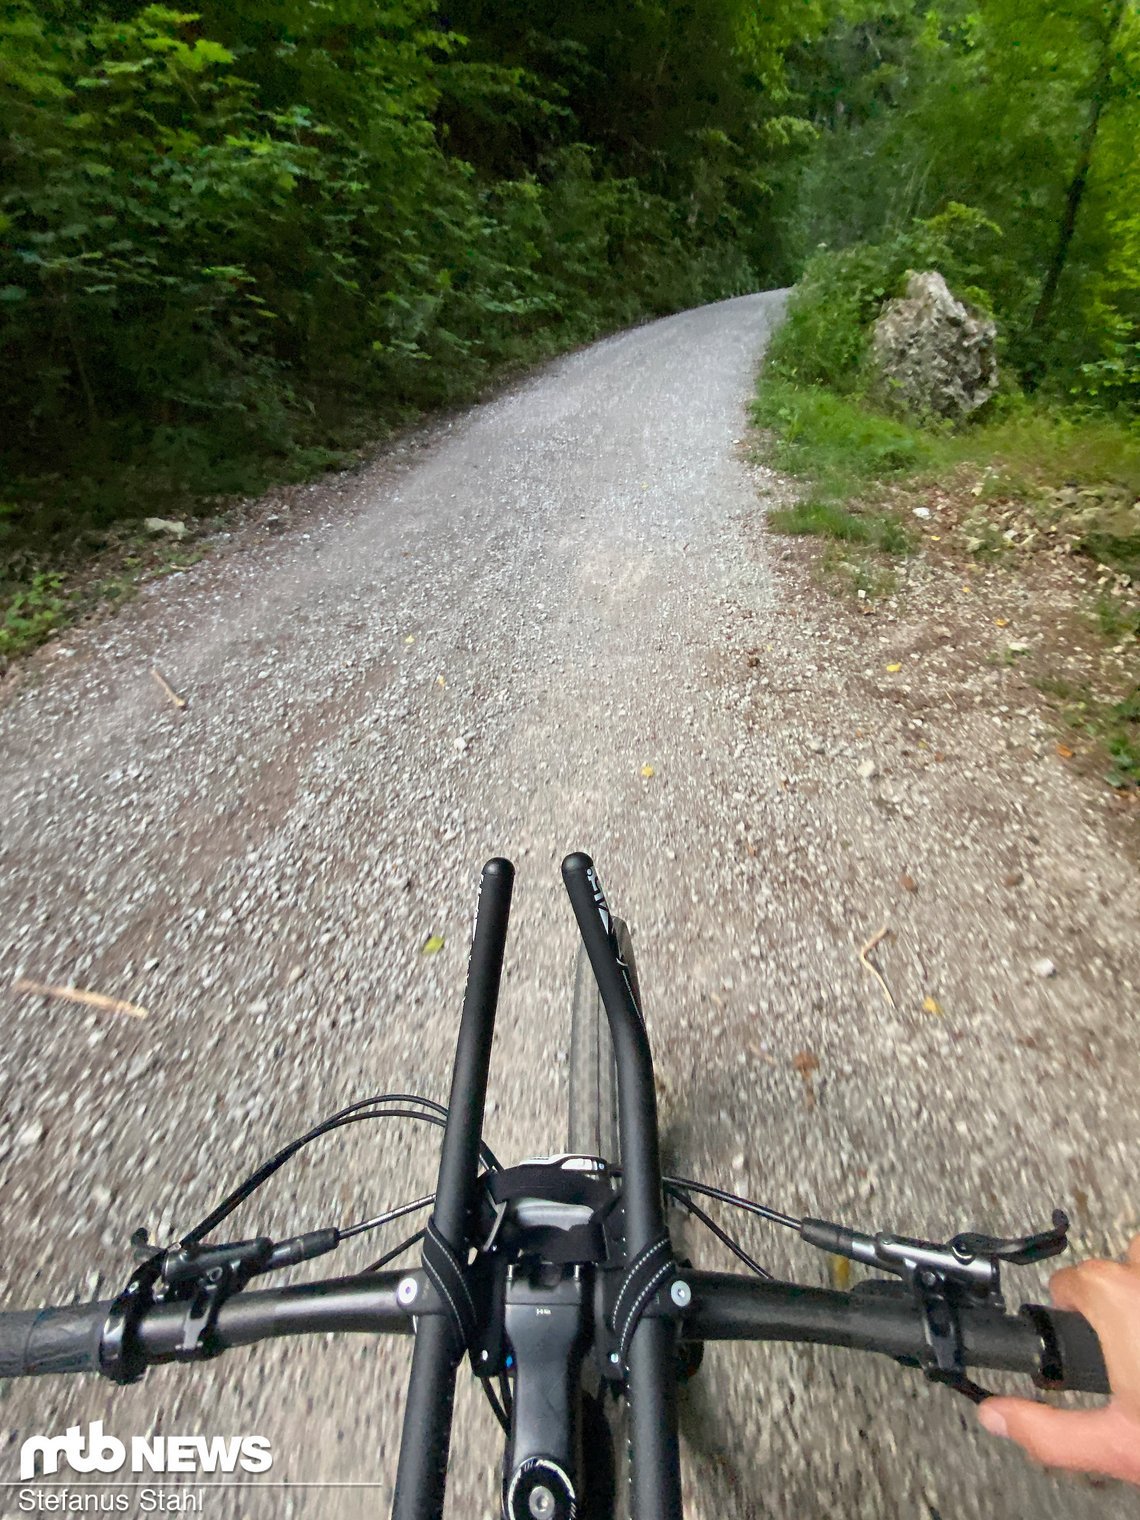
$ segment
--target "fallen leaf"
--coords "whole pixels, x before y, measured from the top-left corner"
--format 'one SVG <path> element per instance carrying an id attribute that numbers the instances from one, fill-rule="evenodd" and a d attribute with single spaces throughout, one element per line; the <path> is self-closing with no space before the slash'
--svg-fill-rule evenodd
<path id="1" fill-rule="evenodd" d="M 74 1002 L 106 1011 L 122 1013 L 135 1018 L 147 1018 L 147 1010 L 137 1005 L 99 993 L 66 985 L 43 984 L 19 977 L 13 984 L 12 991 Z"/>
<path id="2" fill-rule="evenodd" d="M 407 645 L 412 645 L 415 641 L 415 636 L 410 634 L 404 638 L 404 643 Z"/>
<path id="3" fill-rule="evenodd" d="M 793 1058 L 793 1066 L 803 1081 L 804 1087 L 805 1104 L 810 1109 L 815 1108 L 816 1098 L 813 1085 L 813 1075 L 819 1068 L 819 1061 L 811 1050 L 804 1050 L 797 1053 Z"/>
<path id="4" fill-rule="evenodd" d="M 437 677 L 436 684 L 441 688 L 445 688 L 446 684 L 444 676 L 441 674 Z"/>
<path id="5" fill-rule="evenodd" d="M 1059 741 L 1056 745 L 1056 753 L 1063 759 L 1067 760 L 1073 758 L 1075 753 L 1073 749 Z"/>
<path id="6" fill-rule="evenodd" d="M 901 663 L 892 663 L 885 666 L 887 673 L 897 673 L 901 671 Z"/>
<path id="7" fill-rule="evenodd" d="M 655 774 L 655 770 L 653 766 L 647 763 L 641 767 L 641 776 L 646 779 L 651 779 Z"/>
<path id="8" fill-rule="evenodd" d="M 922 1005 L 923 1011 L 929 1014 L 941 1016 L 944 1012 L 943 1008 L 937 1000 L 932 996 L 929 995 L 924 998 Z"/>
<path id="9" fill-rule="evenodd" d="M 967 594 L 971 592 L 971 587 L 968 585 L 963 585 L 962 588 L 963 593 L 967 593 Z"/>
<path id="10" fill-rule="evenodd" d="M 844 1256 L 830 1255 L 828 1259 L 830 1277 L 833 1288 L 840 1291 L 847 1291 L 850 1286 L 852 1271 L 852 1263 L 850 1259 Z"/>
<path id="11" fill-rule="evenodd" d="M 1005 875 L 1003 879 L 1003 885 L 1008 888 L 1014 888 L 1022 884 L 1024 877 L 1022 871 L 1016 870 Z"/>
<path id="12" fill-rule="evenodd" d="M 900 877 L 900 883 L 903 888 L 909 892 L 914 893 L 918 892 L 918 885 L 914 878 L 907 873 L 903 873 Z"/>
<path id="13" fill-rule="evenodd" d="M 994 619 L 995 626 L 1002 628 L 1009 626 L 1009 619 L 1000 617 Z"/>
<path id="14" fill-rule="evenodd" d="M 442 935 L 431 935 L 424 943 L 422 947 L 422 953 L 426 955 L 433 955 L 437 953 L 444 947 L 445 941 Z"/>

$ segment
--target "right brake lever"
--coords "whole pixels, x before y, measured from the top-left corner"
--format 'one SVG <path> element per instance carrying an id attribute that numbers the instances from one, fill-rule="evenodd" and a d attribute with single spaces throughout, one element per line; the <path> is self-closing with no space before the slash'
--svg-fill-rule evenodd
<path id="1" fill-rule="evenodd" d="M 1052 1216 L 1052 1229 L 1030 1236 L 1006 1239 L 975 1233 L 963 1233 L 956 1236 L 949 1243 L 955 1254 L 964 1257 L 984 1256 L 1013 1265 L 1027 1265 L 1059 1255 L 1066 1250 L 1068 1243 L 1067 1235 L 1070 1220 L 1062 1209 L 1055 1209 Z"/>

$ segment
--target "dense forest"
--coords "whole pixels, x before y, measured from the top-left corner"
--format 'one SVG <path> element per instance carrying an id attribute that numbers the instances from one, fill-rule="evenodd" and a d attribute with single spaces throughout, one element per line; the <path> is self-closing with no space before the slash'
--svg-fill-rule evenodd
<path id="1" fill-rule="evenodd" d="M 10 585 L 50 568 L 66 543 L 98 545 L 114 521 L 312 471 L 428 407 L 466 398 L 503 370 L 653 314 L 795 280 L 820 252 L 876 244 L 922 225 L 948 226 L 960 281 L 996 315 L 1017 384 L 1075 405 L 1131 411 L 1140 392 L 1140 31 L 1135 0 L 943 0 L 937 5 L 901 0 L 616 0 L 603 6 L 566 0 L 207 0 L 190 13 L 124 1 L 7 0 L 0 7 L 0 464 L 0 537 Z"/>

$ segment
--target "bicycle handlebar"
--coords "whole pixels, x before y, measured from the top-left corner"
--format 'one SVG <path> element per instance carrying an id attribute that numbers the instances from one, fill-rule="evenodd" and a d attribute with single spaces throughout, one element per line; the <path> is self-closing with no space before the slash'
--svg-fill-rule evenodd
<path id="1" fill-rule="evenodd" d="M 684 1270 L 680 1275 L 693 1294 L 680 1328 L 683 1339 L 710 1341 L 795 1341 L 877 1352 L 907 1363 L 920 1361 L 926 1344 L 921 1310 L 912 1297 L 892 1283 L 867 1283 L 848 1293 L 720 1273 Z M 340 1332 L 411 1334 L 415 1314 L 421 1330 L 431 1323 L 445 1324 L 443 1302 L 422 1272 L 371 1273 L 274 1289 L 243 1290 L 221 1305 L 210 1349 L 225 1350 L 292 1335 Z M 962 1308 L 960 1318 L 965 1359 L 970 1367 L 1027 1374 L 1040 1385 L 1101 1394 L 1111 1392 L 1099 1341 L 1089 1321 L 1072 1312 L 1029 1306 L 1010 1316 L 989 1308 Z M 111 1302 L 105 1301 L 36 1311 L 0 1313 L 0 1378 L 100 1370 L 100 1343 Z M 137 1334 L 148 1366 L 179 1360 L 186 1306 L 177 1301 L 152 1304 L 141 1316 Z M 400 1282 L 415 1281 L 416 1295 L 405 1305 L 397 1296 Z"/>

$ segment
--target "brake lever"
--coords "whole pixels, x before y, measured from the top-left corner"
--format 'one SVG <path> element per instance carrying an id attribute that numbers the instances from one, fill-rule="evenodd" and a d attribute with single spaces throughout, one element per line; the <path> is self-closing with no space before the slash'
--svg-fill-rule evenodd
<path id="1" fill-rule="evenodd" d="M 855 1260 L 875 1270 L 887 1271 L 908 1280 L 921 1271 L 935 1272 L 946 1281 L 978 1298 L 1000 1305 L 1000 1264 L 1026 1265 L 1058 1255 L 1066 1249 L 1069 1220 L 1063 1210 L 1054 1210 L 1052 1228 L 1034 1235 L 1009 1239 L 963 1231 L 944 1244 L 882 1232 L 871 1234 L 826 1221 L 806 1218 L 800 1222 L 801 1238 L 820 1249 Z"/>
<path id="2" fill-rule="evenodd" d="M 954 1254 L 962 1258 L 986 1257 L 1013 1265 L 1027 1265 L 1056 1256 L 1064 1252 L 1068 1244 L 1067 1236 L 1070 1220 L 1062 1209 L 1055 1209 L 1052 1216 L 1052 1229 L 1030 1236 L 1007 1239 L 968 1232 L 957 1235 L 948 1243 Z"/>
<path id="3" fill-rule="evenodd" d="M 920 1363 L 928 1380 L 946 1385 L 978 1404 L 990 1394 L 966 1375 L 959 1307 L 969 1302 L 986 1304 L 995 1309 L 1004 1310 L 1000 1278 L 1000 1264 L 1026 1265 L 1058 1255 L 1066 1249 L 1069 1219 L 1063 1210 L 1053 1210 L 1052 1229 L 1028 1236 L 1009 1239 L 964 1231 L 944 1245 L 880 1232 L 873 1235 L 811 1218 L 801 1221 L 801 1237 L 818 1247 L 901 1277 L 915 1298 L 922 1313 L 926 1347 Z"/>

